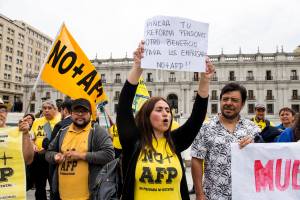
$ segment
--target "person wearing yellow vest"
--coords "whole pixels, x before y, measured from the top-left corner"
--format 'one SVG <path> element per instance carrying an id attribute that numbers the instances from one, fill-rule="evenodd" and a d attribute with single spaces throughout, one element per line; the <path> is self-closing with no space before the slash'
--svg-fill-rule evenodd
<path id="1" fill-rule="evenodd" d="M 49 183 L 51 185 L 51 181 L 49 178 L 49 165 L 45 158 L 45 150 L 42 146 L 43 142 L 46 138 L 50 139 L 51 137 L 52 131 L 56 123 L 60 122 L 60 115 L 58 114 L 56 105 L 55 101 L 47 100 L 42 103 L 42 111 L 43 117 L 36 119 L 33 124 L 31 130 L 33 134 L 33 138 L 34 146 L 35 153 L 34 160 L 31 166 L 33 182 L 35 183 L 35 189 L 36 187 L 35 196 L 36 200 L 47 200 L 46 191 L 46 183 L 48 179 Z"/>
<path id="2" fill-rule="evenodd" d="M 138 84 L 138 81 L 142 73 L 141 62 L 144 51 L 144 42 L 141 42 L 134 54 L 134 62 L 127 79 L 121 91 L 117 112 L 117 124 L 120 140 L 122 147 L 122 168 L 124 175 L 122 195 L 122 200 L 174 200 L 189 199 L 187 184 L 185 176 L 183 162 L 181 156 L 181 152 L 185 150 L 190 146 L 198 132 L 205 118 L 207 108 L 209 85 L 210 79 L 214 73 L 214 67 L 208 59 L 206 61 L 206 72 L 201 74 L 198 91 L 191 115 L 187 121 L 181 126 L 171 132 L 171 126 L 173 118 L 170 107 L 165 98 L 159 97 L 152 97 L 145 102 L 140 109 L 134 118 L 132 111 L 132 104 Z"/>
<path id="3" fill-rule="evenodd" d="M 251 120 L 262 130 L 267 126 L 269 125 L 273 126 L 273 122 L 272 124 L 269 120 L 265 119 L 265 106 L 262 104 L 257 104 L 255 107 L 255 115 Z"/>
<path id="4" fill-rule="evenodd" d="M 96 184 L 96 178 L 102 167 L 114 158 L 114 152 L 110 136 L 105 129 L 103 129 L 97 124 L 91 125 L 91 117 L 92 111 L 90 102 L 86 99 L 79 98 L 72 101 L 71 112 L 72 123 L 71 125 L 60 130 L 58 134 L 49 145 L 46 154 L 46 158 L 49 163 L 57 165 L 54 173 L 52 186 L 55 199 L 68 200 L 87 200 L 91 198 L 92 190 Z"/>

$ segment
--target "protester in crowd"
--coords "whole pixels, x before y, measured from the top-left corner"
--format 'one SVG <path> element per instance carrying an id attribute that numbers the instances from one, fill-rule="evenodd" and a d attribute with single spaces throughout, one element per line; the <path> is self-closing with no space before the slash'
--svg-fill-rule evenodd
<path id="1" fill-rule="evenodd" d="M 30 139 L 29 130 L 29 123 L 27 122 L 27 118 L 22 119 L 24 120 L 20 120 L 19 125 L 18 123 L 19 131 L 22 132 L 22 148 L 23 156 L 25 163 L 25 164 L 29 164 L 32 162 L 34 153 L 33 151 L 33 147 Z M 5 129 L 6 127 L 7 129 L 6 121 L 7 119 L 8 109 L 7 107 L 3 102 L 1 98 L 0 105 L 0 131 Z"/>
<path id="2" fill-rule="evenodd" d="M 180 153 L 189 147 L 200 128 L 205 117 L 207 108 L 209 82 L 214 72 L 214 67 L 208 59 L 206 61 L 206 72 L 201 74 L 198 91 L 191 115 L 185 124 L 175 130 L 170 131 L 173 117 L 169 105 L 165 99 L 161 97 L 152 97 L 144 103 L 134 119 L 132 111 L 132 104 L 138 84 L 138 81 L 142 73 L 141 62 L 144 50 L 143 41 L 134 53 L 134 62 L 120 95 L 119 104 L 117 111 L 117 124 L 120 140 L 122 147 L 122 164 L 124 175 L 124 181 L 122 195 L 122 199 L 126 200 L 139 199 L 153 199 L 157 200 L 162 199 L 166 200 L 170 199 L 174 200 L 178 199 L 189 199 L 187 184 L 185 176 L 183 163 Z"/>
<path id="3" fill-rule="evenodd" d="M 259 142 L 271 143 L 269 142 L 274 142 L 281 132 L 278 128 L 274 126 L 274 124 L 267 119 L 265 117 L 265 106 L 262 104 L 257 104 L 255 107 L 255 115 L 251 120 L 261 129 L 260 134 L 262 141 Z"/>
<path id="4" fill-rule="evenodd" d="M 287 128 L 285 129 L 278 138 L 277 142 L 299 142 L 300 140 L 300 116 L 299 112 L 296 116 L 296 119 L 292 126 L 293 127 Z"/>
<path id="5" fill-rule="evenodd" d="M 47 200 L 46 193 L 46 183 L 48 178 L 49 184 L 51 181 L 48 176 L 49 172 L 49 165 L 45 158 L 45 149 L 41 146 L 46 137 L 48 140 L 51 136 L 51 133 L 56 123 L 60 122 L 60 116 L 57 112 L 57 108 L 55 102 L 51 100 L 47 100 L 42 103 L 42 111 L 43 117 L 36 119 L 33 124 L 32 129 L 35 153 L 34 160 L 31 166 L 33 173 L 31 173 L 36 188 L 35 195 L 36 200 Z"/>
<path id="6" fill-rule="evenodd" d="M 60 111 L 61 117 L 61 121 L 56 124 L 53 129 L 50 139 L 47 138 L 47 137 L 43 140 L 43 144 L 42 145 L 43 149 L 47 150 L 50 143 L 56 136 L 61 129 L 66 127 L 70 125 L 72 123 L 71 112 L 71 108 L 72 102 L 70 98 L 65 98 L 64 103 L 63 101 L 60 105 L 61 109 Z M 52 180 L 53 178 L 54 171 L 56 167 L 57 166 L 49 164 L 49 180 Z M 54 195 L 52 191 L 52 184 L 50 184 L 50 199 L 52 200 L 54 199 Z"/>
<path id="7" fill-rule="evenodd" d="M 32 126 L 34 121 L 35 121 L 35 118 L 33 114 L 29 113 L 28 113 L 24 115 L 23 120 L 26 120 L 29 124 L 30 128 L 30 130 Z"/>
<path id="8" fill-rule="evenodd" d="M 287 128 L 292 127 L 293 123 L 295 119 L 296 112 L 290 108 L 288 107 L 284 107 L 282 108 L 281 108 L 279 112 L 279 117 L 281 122 L 282 123 L 278 125 L 277 128 L 283 131 L 284 130 Z"/>
<path id="9" fill-rule="evenodd" d="M 98 124 L 91 125 L 91 105 L 88 100 L 80 98 L 72 101 L 71 113 L 72 123 L 70 126 L 63 128 L 50 144 L 46 156 L 47 161 L 52 164 L 56 164 L 56 170 L 54 174 L 52 186 L 55 198 L 59 198 L 63 200 L 68 199 L 89 199 L 92 190 L 95 186 L 95 182 L 97 175 L 103 166 L 114 158 L 114 152 L 111 140 L 106 130 L 102 129 Z"/>
<path id="10" fill-rule="evenodd" d="M 235 83 L 229 83 L 223 87 L 220 96 L 220 103 L 221 113 L 212 118 L 208 123 L 203 124 L 191 147 L 192 165 L 192 176 L 196 193 L 196 199 L 207 200 L 231 199 L 231 147 L 230 143 L 239 143 L 241 148 L 250 143 L 253 142 L 254 136 L 260 132 L 260 129 L 251 121 L 240 116 L 240 112 L 245 104 L 247 91 L 243 86 Z M 205 175 L 203 180 L 203 162 L 205 161 L 204 173 Z"/>
<path id="11" fill-rule="evenodd" d="M 255 116 L 252 118 L 251 119 L 261 130 L 262 131 L 265 127 L 270 126 L 274 126 L 272 122 L 271 122 L 267 119 L 265 117 L 265 106 L 262 104 L 256 104 L 255 109 Z"/>

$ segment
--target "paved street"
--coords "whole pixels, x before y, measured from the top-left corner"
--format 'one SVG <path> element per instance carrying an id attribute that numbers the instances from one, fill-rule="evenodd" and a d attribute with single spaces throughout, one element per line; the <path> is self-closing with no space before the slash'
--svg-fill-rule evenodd
<path id="1" fill-rule="evenodd" d="M 186 169 L 186 174 L 189 191 L 192 187 L 192 181 L 191 172 L 191 168 L 189 167 L 187 168 Z M 34 190 L 29 190 L 31 191 L 27 192 L 27 200 L 35 200 L 34 195 Z M 191 200 L 195 200 L 195 195 L 191 195 L 190 198 L 191 196 Z"/>

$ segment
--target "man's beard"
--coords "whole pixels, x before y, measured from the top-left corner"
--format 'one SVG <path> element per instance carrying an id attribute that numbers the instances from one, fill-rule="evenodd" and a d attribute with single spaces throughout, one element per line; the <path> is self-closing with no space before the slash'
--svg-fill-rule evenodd
<path id="1" fill-rule="evenodd" d="M 225 119 L 232 120 L 236 118 L 239 114 L 240 113 L 235 113 L 232 115 L 228 115 L 223 111 L 225 110 L 221 110 L 222 115 Z M 234 110 L 228 107 L 225 107 L 224 105 L 224 109 L 227 109 Z"/>
<path id="2" fill-rule="evenodd" d="M 75 121 L 73 121 L 73 124 L 77 127 L 81 129 L 85 127 L 89 124 L 90 120 L 86 120 L 88 121 L 84 121 L 83 123 L 79 124 Z"/>

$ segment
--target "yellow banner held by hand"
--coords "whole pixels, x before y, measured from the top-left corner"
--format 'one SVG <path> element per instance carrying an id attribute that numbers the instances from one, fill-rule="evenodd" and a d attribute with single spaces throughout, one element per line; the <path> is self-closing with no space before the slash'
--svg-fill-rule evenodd
<path id="1" fill-rule="evenodd" d="M 94 119 L 96 116 L 96 108 L 95 104 L 108 100 L 103 88 L 101 78 L 97 72 L 95 68 L 77 43 L 69 32 L 64 23 L 51 49 L 41 73 L 41 79 L 56 89 L 65 94 L 75 99 L 79 98 L 83 98 L 87 99 L 91 102 L 93 115 Z"/>
<path id="2" fill-rule="evenodd" d="M 140 77 L 139 82 L 134 99 L 133 101 L 132 108 L 134 111 L 135 112 L 139 111 L 142 106 L 150 97 L 149 93 L 144 82 L 143 78 L 141 78 Z"/>

